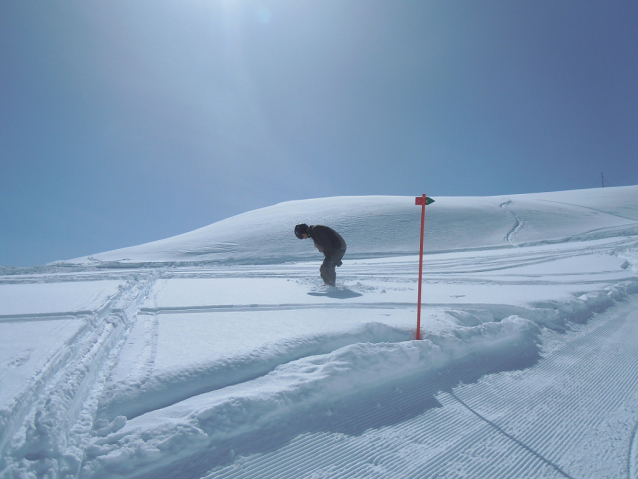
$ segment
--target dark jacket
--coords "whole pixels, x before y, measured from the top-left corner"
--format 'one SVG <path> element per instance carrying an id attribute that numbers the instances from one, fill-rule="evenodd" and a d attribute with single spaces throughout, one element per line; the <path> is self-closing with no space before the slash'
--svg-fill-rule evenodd
<path id="1" fill-rule="evenodd" d="M 347 246 L 343 238 L 335 231 L 329 227 L 321 225 L 310 225 L 308 231 L 308 236 L 313 239 L 314 244 L 319 251 L 324 253 L 327 258 L 337 252 L 345 251 Z"/>

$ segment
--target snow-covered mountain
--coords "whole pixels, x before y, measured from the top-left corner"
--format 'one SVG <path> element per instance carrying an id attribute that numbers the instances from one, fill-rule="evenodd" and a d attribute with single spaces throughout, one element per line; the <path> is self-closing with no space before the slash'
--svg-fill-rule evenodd
<path id="1" fill-rule="evenodd" d="M 638 186 L 494 197 L 439 197 L 427 208 L 421 340 L 415 340 L 420 209 L 411 197 L 342 197 L 289 202 L 249 212 L 173 238 L 0 276 L 0 478 L 427 478 L 431 477 L 512 478 L 638 478 Z M 323 287 L 317 271 L 322 258 L 309 241 L 298 241 L 291 232 L 297 222 L 330 224 L 344 236 L 349 246 L 334 289 Z"/>
<path id="2" fill-rule="evenodd" d="M 380 257 L 418 253 L 421 208 L 414 205 L 414 197 L 338 197 L 293 201 L 244 213 L 185 234 L 162 240 L 76 259 L 72 263 L 110 262 L 131 263 L 161 262 L 276 263 L 304 260 L 308 257 L 307 245 L 297 240 L 292 233 L 295 224 L 301 223 L 330 225 L 342 234 L 348 243 L 348 256 L 352 258 Z M 634 235 L 637 221 L 638 186 L 490 197 L 437 197 L 435 203 L 426 208 L 427 225 L 425 239 L 426 252 L 441 252 L 600 238 L 621 234 L 626 229 Z"/>

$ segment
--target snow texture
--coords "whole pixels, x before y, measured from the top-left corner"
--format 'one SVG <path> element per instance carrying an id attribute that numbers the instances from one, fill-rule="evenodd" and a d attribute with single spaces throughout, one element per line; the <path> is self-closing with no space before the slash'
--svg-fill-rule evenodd
<path id="1" fill-rule="evenodd" d="M 378 477 L 533 477 L 612 478 L 638 477 L 638 363 L 638 186 L 497 197 L 438 198 L 427 208 L 421 341 L 415 339 L 420 210 L 412 197 L 341 197 L 288 202 L 237 216 L 195 231 L 156 242 L 29 269 L 6 269 L 0 281 L 0 478 L 101 478 Z M 317 272 L 322 258 L 309 241 L 298 241 L 291 232 L 297 222 L 332 225 L 349 244 L 335 288 L 324 288 Z"/>

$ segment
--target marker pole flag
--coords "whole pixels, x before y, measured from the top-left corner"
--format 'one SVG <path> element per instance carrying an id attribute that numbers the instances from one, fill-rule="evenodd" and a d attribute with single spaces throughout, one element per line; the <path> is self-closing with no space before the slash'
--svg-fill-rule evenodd
<path id="1" fill-rule="evenodd" d="M 421 339 L 420 325 L 421 313 L 422 280 L 423 261 L 424 239 L 425 206 L 435 202 L 432 198 L 427 197 L 424 193 L 422 196 L 415 198 L 415 205 L 421 205 L 422 207 L 421 221 L 420 244 L 419 267 L 418 292 L 417 326 L 416 331 L 416 339 L 419 340 Z"/>

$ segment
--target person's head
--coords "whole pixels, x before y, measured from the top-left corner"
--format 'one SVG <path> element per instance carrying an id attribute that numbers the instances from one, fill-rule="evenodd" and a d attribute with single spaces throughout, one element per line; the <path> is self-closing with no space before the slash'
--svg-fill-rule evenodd
<path id="1" fill-rule="evenodd" d="M 300 239 L 304 239 L 308 238 L 308 230 L 309 228 L 307 224 L 303 223 L 301 224 L 297 224 L 295 227 L 294 232 L 296 237 Z"/>

